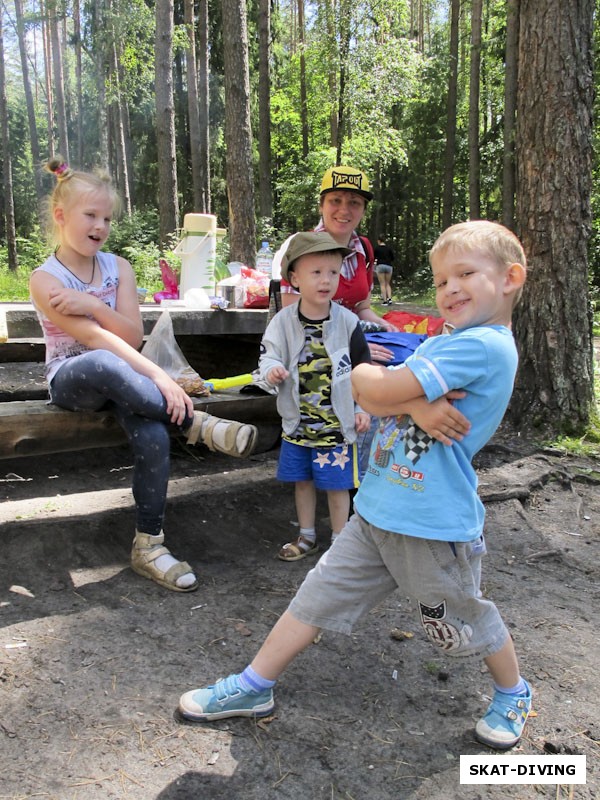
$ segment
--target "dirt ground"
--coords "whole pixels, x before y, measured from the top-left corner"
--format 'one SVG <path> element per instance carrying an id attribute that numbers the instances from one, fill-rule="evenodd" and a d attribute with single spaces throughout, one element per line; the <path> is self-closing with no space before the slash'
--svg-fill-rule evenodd
<path id="1" fill-rule="evenodd" d="M 447 658 L 424 639 L 410 602 L 399 590 L 367 617 L 349 637 L 327 633 L 296 660 L 277 686 L 275 715 L 263 721 L 233 720 L 195 726 L 176 720 L 175 707 L 180 693 L 245 666 L 316 559 L 286 565 L 275 558 L 276 550 L 292 535 L 295 516 L 291 490 L 274 479 L 276 451 L 238 462 L 196 448 L 196 459 L 176 448 L 165 531 L 169 547 L 196 567 L 202 586 L 193 594 L 174 594 L 134 574 L 127 564 L 134 517 L 129 488 L 131 464 L 127 448 L 0 462 L 0 798 L 67 800 L 233 800 L 387 800 L 591 798 L 600 797 L 600 649 L 597 623 L 600 595 L 600 463 L 533 447 L 515 435 L 498 437 L 478 458 L 481 494 L 486 504 L 488 555 L 484 567 L 484 592 L 499 605 L 515 640 L 523 673 L 534 686 L 534 712 L 517 753 L 586 754 L 588 784 L 575 786 L 537 785 L 464 786 L 459 783 L 459 755 L 492 753 L 473 739 L 473 726 L 487 705 L 491 684 L 481 665 Z M 324 541 L 328 530 L 325 504 L 319 504 L 319 530 Z"/>

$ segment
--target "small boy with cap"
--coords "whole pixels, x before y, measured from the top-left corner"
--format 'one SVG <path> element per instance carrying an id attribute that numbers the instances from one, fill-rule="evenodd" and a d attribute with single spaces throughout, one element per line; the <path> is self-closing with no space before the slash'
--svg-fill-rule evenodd
<path id="1" fill-rule="evenodd" d="M 259 364 L 260 379 L 278 388 L 277 403 L 283 430 L 277 479 L 295 484 L 295 500 L 300 530 L 296 540 L 284 545 L 277 556 L 283 561 L 297 561 L 318 551 L 315 523 L 317 489 L 327 491 L 333 541 L 348 520 L 350 505 L 350 490 L 358 487 L 357 434 L 369 428 L 370 417 L 353 401 L 350 377 L 352 368 L 360 363 L 370 363 L 369 350 L 357 316 L 332 300 L 338 286 L 343 257 L 350 252 L 325 232 L 302 232 L 292 236 L 281 263 L 282 277 L 301 293 L 299 302 L 281 310 L 268 325 L 262 340 Z"/>

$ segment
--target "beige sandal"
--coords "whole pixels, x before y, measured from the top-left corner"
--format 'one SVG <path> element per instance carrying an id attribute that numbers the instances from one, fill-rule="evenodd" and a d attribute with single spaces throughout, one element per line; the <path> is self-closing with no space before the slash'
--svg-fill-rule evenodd
<path id="1" fill-rule="evenodd" d="M 282 547 L 278 554 L 278 558 L 285 561 L 291 562 L 299 560 L 318 552 L 319 548 L 316 543 L 299 535 L 295 542 L 287 543 Z"/>
<path id="2" fill-rule="evenodd" d="M 166 572 L 159 569 L 154 563 L 161 555 L 171 555 L 169 550 L 163 545 L 164 539 L 163 532 L 158 536 L 153 536 L 137 532 L 133 542 L 131 557 L 131 567 L 138 574 L 151 580 L 164 587 L 177 592 L 190 592 L 196 590 L 199 584 L 197 580 L 189 586 L 182 587 L 177 585 L 177 580 L 185 574 L 194 574 L 193 570 L 188 563 L 179 561 L 170 567 Z"/>
<path id="3" fill-rule="evenodd" d="M 187 444 L 194 445 L 199 441 L 205 444 L 211 451 L 218 451 L 231 456 L 242 458 L 249 456 L 253 452 L 259 432 L 255 426 L 235 421 L 222 419 L 201 411 L 194 411 L 194 419 L 186 434 Z"/>

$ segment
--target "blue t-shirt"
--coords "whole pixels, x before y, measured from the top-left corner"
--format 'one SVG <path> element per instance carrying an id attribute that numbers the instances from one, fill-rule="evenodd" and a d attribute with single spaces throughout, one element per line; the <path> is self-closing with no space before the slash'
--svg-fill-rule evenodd
<path id="1" fill-rule="evenodd" d="M 368 468 L 354 501 L 355 510 L 368 522 L 384 530 L 427 539 L 462 542 L 474 540 L 482 534 L 485 510 L 477 494 L 477 478 L 471 460 L 493 435 L 501 421 L 511 396 L 518 358 L 511 331 L 503 326 L 483 326 L 461 330 L 427 339 L 398 369 L 409 368 L 419 381 L 430 402 L 457 388 L 467 392 L 465 399 L 454 401 L 454 405 L 467 417 L 473 427 L 462 441 L 447 447 L 428 436 L 407 416 L 382 418 L 372 445 Z"/>

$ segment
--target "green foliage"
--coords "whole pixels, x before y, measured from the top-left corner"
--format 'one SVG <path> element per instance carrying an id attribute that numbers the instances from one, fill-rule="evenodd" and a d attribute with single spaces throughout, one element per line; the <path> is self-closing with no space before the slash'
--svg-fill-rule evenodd
<path id="1" fill-rule="evenodd" d="M 155 209 L 143 212 L 137 211 L 132 214 L 112 223 L 110 236 L 107 241 L 105 249 L 123 257 L 129 261 L 135 273 L 138 286 L 146 288 L 151 292 L 163 290 L 159 260 L 164 257 L 173 267 L 180 268 L 180 260 L 172 251 L 176 245 L 177 237 L 174 233 L 169 248 L 162 252 L 158 245 L 158 215 Z"/>
<path id="2" fill-rule="evenodd" d="M 17 250 L 19 266 L 19 271 L 23 270 L 28 274 L 34 269 L 41 265 L 49 256 L 51 249 L 46 239 L 41 233 L 38 228 L 34 228 L 28 237 L 17 237 Z M 5 263 L 3 256 L 0 259 L 0 263 Z"/>
<path id="3" fill-rule="evenodd" d="M 546 445 L 556 448 L 566 453 L 594 458 L 600 458 L 600 418 L 597 414 L 588 427 L 588 429 L 584 435 L 579 437 L 561 436 L 552 441 L 547 441 Z"/>
<path id="4" fill-rule="evenodd" d="M 126 247 L 141 247 L 154 244 L 159 238 L 159 229 L 158 214 L 156 209 L 142 211 L 134 211 L 130 217 L 126 216 L 114 221 L 111 226 L 111 231 L 106 244 L 106 249 L 118 255 L 123 255 Z"/>
<path id="5" fill-rule="evenodd" d="M 18 270 L 16 273 L 4 268 L 0 268 L 0 302 L 27 302 L 29 299 L 28 278 L 22 270 Z M 0 258 L 4 259 L 5 253 L 0 252 Z"/>
<path id="6" fill-rule="evenodd" d="M 156 291 L 162 287 L 159 260 L 161 256 L 160 250 L 156 244 L 152 244 L 140 246 L 134 245 L 124 247 L 122 254 L 130 263 L 135 273 L 137 285 L 148 289 Z"/>
<path id="7" fill-rule="evenodd" d="M 31 272 L 45 261 L 50 253 L 50 247 L 36 228 L 29 236 L 17 238 L 18 269 L 14 272 L 8 269 L 8 257 L 6 245 L 0 246 L 0 302 L 27 302 L 29 298 L 29 292 L 28 283 Z"/>
<path id="8" fill-rule="evenodd" d="M 272 221 L 257 220 L 258 239 L 267 238 L 275 246 L 294 230 L 312 227 L 318 219 L 318 186 L 323 171 L 337 161 L 336 143 L 331 141 L 331 119 L 337 112 L 341 66 L 345 69 L 345 91 L 343 96 L 342 159 L 367 171 L 376 194 L 363 225 L 363 232 L 383 231 L 397 253 L 396 277 L 426 289 L 429 280 L 426 251 L 440 230 L 448 75 L 448 0 L 425 0 L 420 4 L 402 0 L 340 0 L 336 4 L 305 0 L 305 47 L 300 51 L 296 0 L 284 0 L 271 6 L 271 130 L 274 201 Z M 110 4 L 82 4 L 83 105 L 79 121 L 83 129 L 83 163 L 77 163 L 74 119 L 70 120 L 71 158 L 77 167 L 89 168 L 103 161 L 99 132 L 110 130 L 110 170 L 116 174 L 114 122 L 117 101 L 126 107 L 133 179 L 134 222 L 117 224 L 108 247 L 140 263 L 140 273 L 149 277 L 156 252 L 151 251 L 158 189 L 154 85 L 155 5 L 144 0 L 116 0 Z M 484 9 L 481 73 L 481 214 L 496 219 L 501 209 L 502 141 L 506 0 L 487 0 Z M 7 83 L 16 217 L 19 234 L 27 237 L 38 225 L 30 147 L 22 79 L 14 37 L 7 35 Z M 227 226 L 229 213 L 225 172 L 222 4 L 209 0 L 211 207 L 222 226 Z M 470 6 L 463 3 L 460 25 L 459 83 L 454 204 L 456 220 L 468 216 L 468 156 L 467 147 Z M 178 177 L 181 209 L 192 208 L 186 100 L 187 79 L 182 54 L 188 39 L 177 7 L 174 64 Z M 590 257 L 591 286 L 600 288 L 600 169 L 597 158 L 594 163 Z M 255 137 L 258 129 L 258 1 L 247 3 L 253 126 Z M 75 76 L 75 43 L 71 17 L 67 17 L 64 57 L 66 98 L 72 118 L 77 108 Z M 31 70 L 42 159 L 48 155 L 48 120 L 42 71 Z M 99 107 L 98 67 L 116 45 L 119 64 L 118 82 L 105 78 L 106 103 Z M 301 54 L 306 70 L 309 155 L 303 156 L 299 83 Z M 41 22 L 36 5 L 24 3 L 31 43 L 39 35 Z M 597 51 L 600 47 L 599 19 L 596 15 L 594 37 Z M 598 146 L 600 114 L 595 114 L 594 140 Z M 414 15 L 418 4 L 424 19 Z"/>

